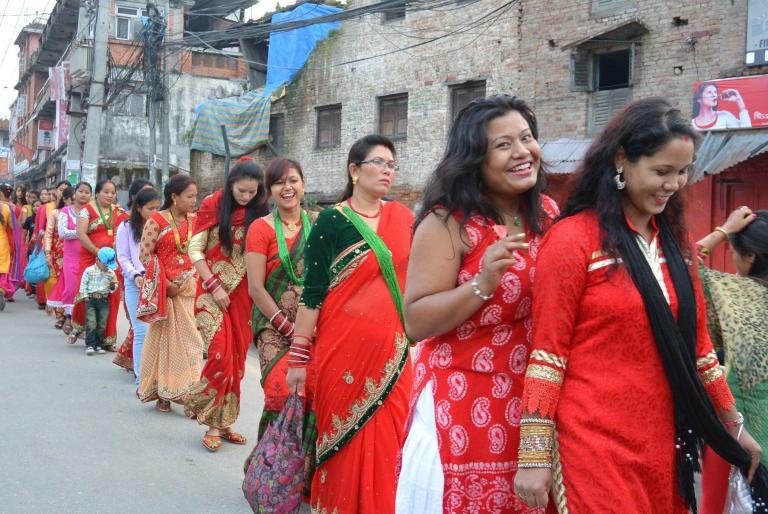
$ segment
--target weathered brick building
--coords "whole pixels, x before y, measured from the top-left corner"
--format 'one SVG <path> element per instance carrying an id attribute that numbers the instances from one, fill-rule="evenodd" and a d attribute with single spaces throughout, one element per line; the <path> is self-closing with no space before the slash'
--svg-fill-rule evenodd
<path id="1" fill-rule="evenodd" d="M 401 171 L 396 180 L 395 196 L 410 204 L 417 202 L 425 180 L 441 156 L 453 115 L 473 97 L 504 92 L 522 97 L 532 105 L 540 121 L 541 141 L 553 175 L 571 172 L 590 141 L 614 111 L 632 99 L 658 95 L 669 98 L 687 115 L 691 113 L 693 86 L 696 81 L 767 73 L 768 66 L 745 66 L 748 4 L 759 4 L 751 0 L 704 0 L 697 2 L 650 0 L 522 0 L 503 3 L 493 0 L 456 0 L 455 5 L 436 10 L 400 9 L 343 21 L 340 31 L 318 46 L 282 98 L 273 104 L 271 123 L 272 145 L 257 152 L 265 165 L 277 152 L 300 160 L 308 177 L 308 191 L 320 200 L 332 200 L 345 185 L 345 158 L 350 145 L 360 136 L 378 131 L 395 139 Z M 717 195 L 729 194 L 718 189 L 717 177 L 729 177 L 722 169 L 705 169 L 713 175 L 696 185 L 697 230 L 702 231 L 720 221 L 735 199 L 717 206 Z M 761 170 L 750 175 L 746 182 L 768 186 L 767 172 Z M 750 137 L 768 141 L 767 129 L 754 129 Z M 374 0 L 350 0 L 349 8 L 372 4 Z M 757 196 L 752 203 L 768 207 L 768 195 Z M 720 134 L 707 144 L 721 144 Z M 221 166 L 221 160 L 214 158 L 210 166 Z M 743 165 L 755 167 L 754 159 Z"/>

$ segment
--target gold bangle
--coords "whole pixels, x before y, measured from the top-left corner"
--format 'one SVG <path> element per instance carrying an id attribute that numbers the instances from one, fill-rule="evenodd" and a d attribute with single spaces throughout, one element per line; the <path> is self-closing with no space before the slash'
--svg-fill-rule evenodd
<path id="1" fill-rule="evenodd" d="M 715 227 L 714 232 L 721 232 L 726 238 L 727 240 L 730 236 L 730 234 L 724 229 L 720 226 L 716 226 L 718 227 Z"/>

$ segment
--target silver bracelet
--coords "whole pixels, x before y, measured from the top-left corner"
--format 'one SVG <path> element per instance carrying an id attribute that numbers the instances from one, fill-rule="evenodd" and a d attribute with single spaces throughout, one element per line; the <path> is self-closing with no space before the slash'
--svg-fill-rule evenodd
<path id="1" fill-rule="evenodd" d="M 478 282 L 479 273 L 475 274 L 471 283 L 474 295 L 480 298 L 485 301 L 489 300 L 493 297 L 493 293 L 486 295 L 480 290 Z"/>

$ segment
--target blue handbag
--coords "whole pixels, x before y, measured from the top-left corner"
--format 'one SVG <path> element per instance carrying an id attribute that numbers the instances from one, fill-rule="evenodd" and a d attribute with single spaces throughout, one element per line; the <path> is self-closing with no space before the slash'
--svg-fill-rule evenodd
<path id="1" fill-rule="evenodd" d="M 41 251 L 40 244 L 37 244 L 24 271 L 24 281 L 34 284 L 47 281 L 51 273 L 45 259 L 45 255 L 44 251 Z"/>

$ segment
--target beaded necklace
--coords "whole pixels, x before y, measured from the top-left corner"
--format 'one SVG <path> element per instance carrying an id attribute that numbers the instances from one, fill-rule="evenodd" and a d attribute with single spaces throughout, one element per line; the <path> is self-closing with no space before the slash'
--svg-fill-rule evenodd
<path id="1" fill-rule="evenodd" d="M 294 271 L 294 267 L 290 257 L 290 253 L 288 249 L 286 240 L 282 226 L 284 223 L 280 216 L 277 207 L 273 212 L 275 229 L 278 248 L 278 254 L 283 268 L 291 280 L 298 285 L 303 285 L 304 281 L 304 277 L 297 277 Z M 302 236 L 306 242 L 311 229 L 311 222 L 308 215 L 305 210 L 300 210 L 301 217 Z"/>
<path id="2" fill-rule="evenodd" d="M 170 210 L 167 213 L 167 217 L 171 225 L 178 253 L 179 253 L 178 261 L 179 265 L 184 263 L 183 255 L 187 253 L 192 236 L 192 224 L 189 222 L 188 215 L 184 215 L 187 222 L 187 237 L 184 245 L 181 244 L 181 238 L 178 226 Z"/>
<path id="3" fill-rule="evenodd" d="M 111 205 L 109 211 L 109 221 L 108 223 L 99 204 L 98 199 L 95 203 L 97 209 L 102 222 L 107 229 L 108 236 L 113 236 L 114 209 Z"/>

